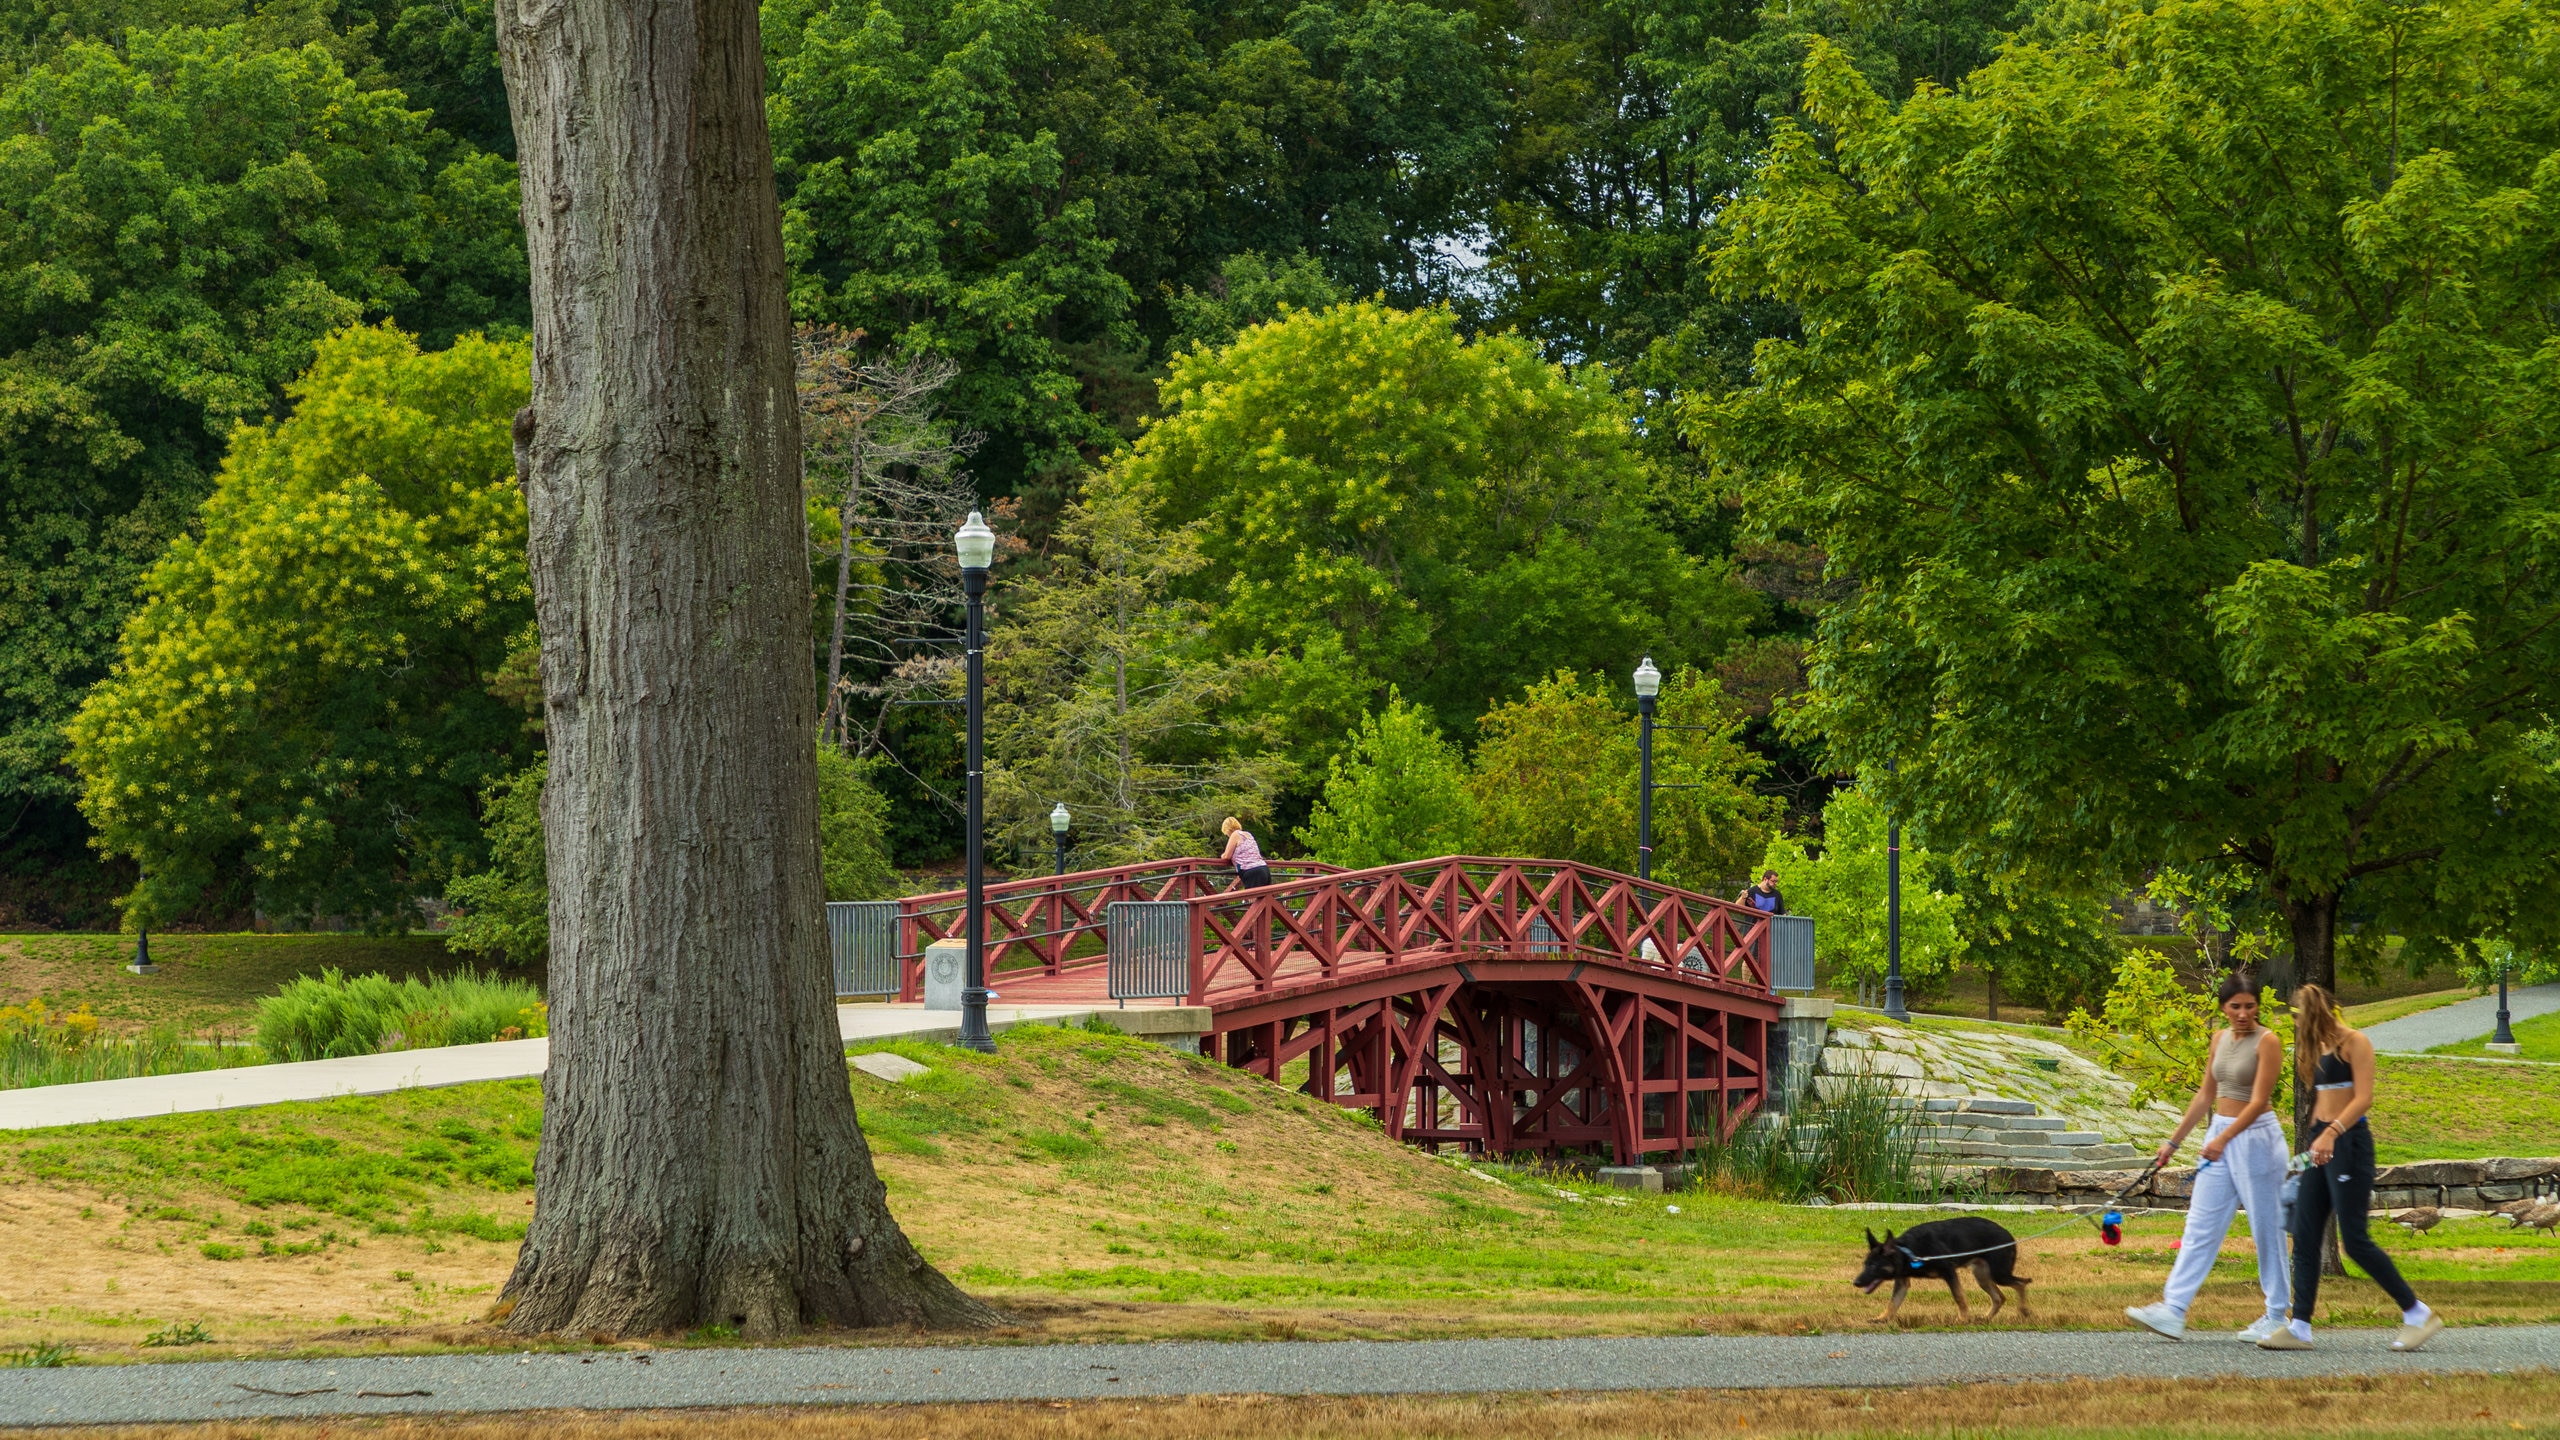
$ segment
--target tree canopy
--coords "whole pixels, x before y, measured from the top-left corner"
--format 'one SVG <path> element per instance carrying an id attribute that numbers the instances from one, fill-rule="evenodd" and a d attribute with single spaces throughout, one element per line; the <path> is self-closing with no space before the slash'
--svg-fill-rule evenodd
<path id="1" fill-rule="evenodd" d="M 515 480 L 510 424 L 528 395 L 528 347 L 470 337 L 431 353 L 390 327 L 355 327 L 324 341 L 310 373 L 287 388 L 295 410 L 285 421 L 238 429 L 196 536 L 181 536 L 147 574 L 113 674 L 92 691 L 70 728 L 85 810 L 103 845 L 141 860 L 144 875 L 127 911 L 146 923 L 189 909 L 235 864 L 254 877 L 259 907 L 278 918 L 336 916 L 395 923 L 480 850 L 476 796 L 486 781 L 522 766 L 533 746 L 520 701 L 491 687 L 532 614 L 525 564 L 525 510 Z"/>
<path id="2" fill-rule="evenodd" d="M 1648 472 L 1603 374 L 1562 370 L 1514 336 L 1463 337 L 1446 310 L 1401 311 L 1364 301 L 1248 328 L 1230 345 L 1177 356 L 1165 385 L 1166 414 L 1124 457 L 1119 474 L 1160 498 L 1169 523 L 1199 526 L 1202 564 L 1188 584 L 1216 605 L 1215 633 L 1233 651 L 1271 656 L 1271 678 L 1252 693 L 1303 776 L 1318 776 L 1336 740 L 1393 687 L 1432 713 L 1445 733 L 1468 736 L 1486 706 L 1558 668 L 1622 672 L 1648 649 L 1667 663 L 1712 657 L 1749 622 L 1757 600 L 1681 550 L 1648 516 Z"/>
<path id="3" fill-rule="evenodd" d="M 434 128 L 386 78 L 361 36 L 329 24 L 327 7 L 198 0 L 84 4 L 0 3 L 0 50 L 14 61 L 0 87 L 0 291 L 0 370 L 12 399 L 0 424 L 0 815 L 60 864 L 80 848 L 62 724 L 106 670 L 140 578 L 207 496 L 233 426 L 270 416 L 325 334 L 354 321 L 393 318 L 439 346 L 466 329 L 522 323 L 524 268 L 512 166 Z"/>
<path id="4" fill-rule="evenodd" d="M 1756 525 L 1810 536 L 1858 589 L 1823 619 L 1806 722 L 1870 777 L 1900 766 L 1877 794 L 1970 868 L 2130 883 L 2161 862 L 2244 871 L 2284 906 L 2305 978 L 2328 981 L 2342 908 L 2367 945 L 2399 933 L 2419 963 L 2487 934 L 2545 946 L 2560 932 L 2560 771 L 2552 763 L 2559 653 L 2560 348 L 2551 339 L 2560 186 L 2560 85 L 2547 12 L 2505 0 L 2415 6 L 2172 0 L 2073 39 L 2014 45 L 1953 92 L 1930 90 L 1893 108 L 1834 46 L 1813 45 L 1803 124 L 1782 120 L 1752 192 L 1725 217 L 1714 272 L 1724 291 L 1797 306 L 1802 338 L 1762 343 L 1753 385 L 1698 407 L 1692 434 L 1742 482 Z"/>

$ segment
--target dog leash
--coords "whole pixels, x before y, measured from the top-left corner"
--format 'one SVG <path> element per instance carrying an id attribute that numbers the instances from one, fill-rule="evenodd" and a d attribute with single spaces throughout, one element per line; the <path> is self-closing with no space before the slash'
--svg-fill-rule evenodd
<path id="1" fill-rule="evenodd" d="M 1929 1263 L 1966 1259 L 1993 1253 L 2070 1228 L 2083 1219 L 2098 1219 L 2103 1242 L 2112 1245 L 2120 1240 L 2121 1215 L 2115 1207 L 2160 1169 L 2163 1162 L 2156 1156 L 2150 1165 L 2102 1205 L 2098 1215 L 2077 1214 L 2043 1231 L 1972 1251 L 1933 1255 L 1924 1260 L 1898 1241 L 1894 1247 L 1908 1259 L 1914 1271 L 1925 1269 Z"/>

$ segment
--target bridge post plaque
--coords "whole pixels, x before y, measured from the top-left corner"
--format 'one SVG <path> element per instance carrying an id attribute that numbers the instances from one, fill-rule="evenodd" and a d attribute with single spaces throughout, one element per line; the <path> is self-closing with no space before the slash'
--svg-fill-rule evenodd
<path id="1" fill-rule="evenodd" d="M 965 977 L 967 948 L 963 940 L 939 940 L 929 944 L 925 950 L 923 972 L 923 1005 L 926 1010 L 960 1010 Z"/>

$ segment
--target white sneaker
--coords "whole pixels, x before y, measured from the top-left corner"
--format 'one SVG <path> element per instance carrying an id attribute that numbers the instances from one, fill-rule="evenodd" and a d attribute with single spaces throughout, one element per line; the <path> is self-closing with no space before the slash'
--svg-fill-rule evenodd
<path id="1" fill-rule="evenodd" d="M 2185 1324 L 2183 1316 L 2162 1301 L 2146 1306 L 2126 1308 L 2125 1314 L 2138 1324 L 2167 1339 L 2178 1340 L 2183 1338 Z"/>
<path id="2" fill-rule="evenodd" d="M 2238 1332 L 2238 1338 L 2242 1343 L 2255 1344 L 2266 1339 L 2277 1331 L 2287 1327 L 2287 1317 L 2272 1315 L 2265 1315 Z"/>

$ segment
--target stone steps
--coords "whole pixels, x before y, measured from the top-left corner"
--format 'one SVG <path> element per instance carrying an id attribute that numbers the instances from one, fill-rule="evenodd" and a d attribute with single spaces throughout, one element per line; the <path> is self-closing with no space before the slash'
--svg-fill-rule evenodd
<path id="1" fill-rule="evenodd" d="M 2031 1102 L 1984 1096 L 1904 1097 L 1900 1103 L 1912 1111 L 1920 1157 L 1967 1166 L 2039 1167 L 2085 1169 L 2136 1157 L 2143 1152 L 2133 1145 L 2108 1142 L 2100 1132 L 2067 1130 L 2065 1120 L 2041 1115 Z"/>

